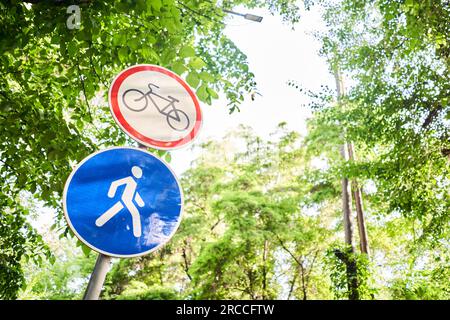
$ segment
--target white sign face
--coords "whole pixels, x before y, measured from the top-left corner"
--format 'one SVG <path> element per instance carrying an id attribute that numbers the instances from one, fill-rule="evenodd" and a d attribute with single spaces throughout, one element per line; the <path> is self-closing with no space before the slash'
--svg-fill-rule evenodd
<path id="1" fill-rule="evenodd" d="M 113 81 L 109 94 L 109 100 L 112 113 L 116 121 L 124 131 L 134 139 L 143 144 L 158 149 L 174 149 L 185 145 L 194 139 L 197 135 L 201 125 L 202 117 L 198 100 L 194 93 L 187 83 L 174 73 L 162 67 L 151 65 L 136 65 L 121 72 Z"/>

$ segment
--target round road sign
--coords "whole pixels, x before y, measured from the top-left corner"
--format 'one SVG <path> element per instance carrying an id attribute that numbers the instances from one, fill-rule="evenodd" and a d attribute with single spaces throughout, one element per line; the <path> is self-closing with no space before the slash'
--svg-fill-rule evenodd
<path id="1" fill-rule="evenodd" d="M 130 137 L 144 145 L 158 149 L 167 150 L 178 148 L 186 145 L 196 137 L 201 126 L 202 115 L 198 99 L 193 91 L 186 82 L 173 72 L 159 66 L 142 64 L 130 67 L 119 73 L 113 81 L 109 91 L 109 103 L 114 119 L 119 125 Z"/>
<path id="2" fill-rule="evenodd" d="M 182 191 L 177 178 L 165 162 L 143 149 L 124 147 L 114 147 L 93 153 L 80 162 L 70 175 L 65 185 L 63 196 L 63 207 L 66 219 L 70 227 L 78 238 L 93 250 L 109 256 L 120 257 L 133 257 L 150 253 L 166 243 L 176 231 L 181 221 L 183 198 Z"/>

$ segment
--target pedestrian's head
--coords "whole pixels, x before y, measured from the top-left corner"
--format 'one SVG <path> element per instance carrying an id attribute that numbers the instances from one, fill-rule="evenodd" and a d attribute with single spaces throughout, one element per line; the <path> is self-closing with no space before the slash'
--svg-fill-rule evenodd
<path id="1" fill-rule="evenodd" d="M 138 179 L 142 177 L 142 170 L 141 168 L 137 166 L 133 166 L 131 170 L 134 177 L 138 178 Z"/>

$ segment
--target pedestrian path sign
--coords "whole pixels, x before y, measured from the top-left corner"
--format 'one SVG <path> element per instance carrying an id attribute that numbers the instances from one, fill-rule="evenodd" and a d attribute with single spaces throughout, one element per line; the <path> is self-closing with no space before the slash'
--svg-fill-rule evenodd
<path id="1" fill-rule="evenodd" d="M 181 187 L 175 175 L 165 162 L 145 150 L 127 147 L 114 147 L 94 153 L 87 157 L 73 170 L 66 183 L 63 196 L 63 206 L 66 220 L 75 234 L 81 241 L 94 250 L 103 254 L 116 257 L 132 257 L 147 254 L 155 250 L 168 241 L 175 232 L 181 220 L 183 200 Z"/>

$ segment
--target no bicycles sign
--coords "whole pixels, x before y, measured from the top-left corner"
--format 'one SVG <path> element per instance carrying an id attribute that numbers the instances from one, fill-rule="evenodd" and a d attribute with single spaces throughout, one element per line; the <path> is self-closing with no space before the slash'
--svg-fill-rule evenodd
<path id="1" fill-rule="evenodd" d="M 112 114 L 119 125 L 130 137 L 147 146 L 159 149 L 168 150 L 184 146 L 196 137 L 201 126 L 202 116 L 198 100 L 195 94 L 186 82 L 173 72 L 159 66 L 143 64 L 130 67 L 119 73 L 113 81 L 109 93 L 109 102 Z"/>

